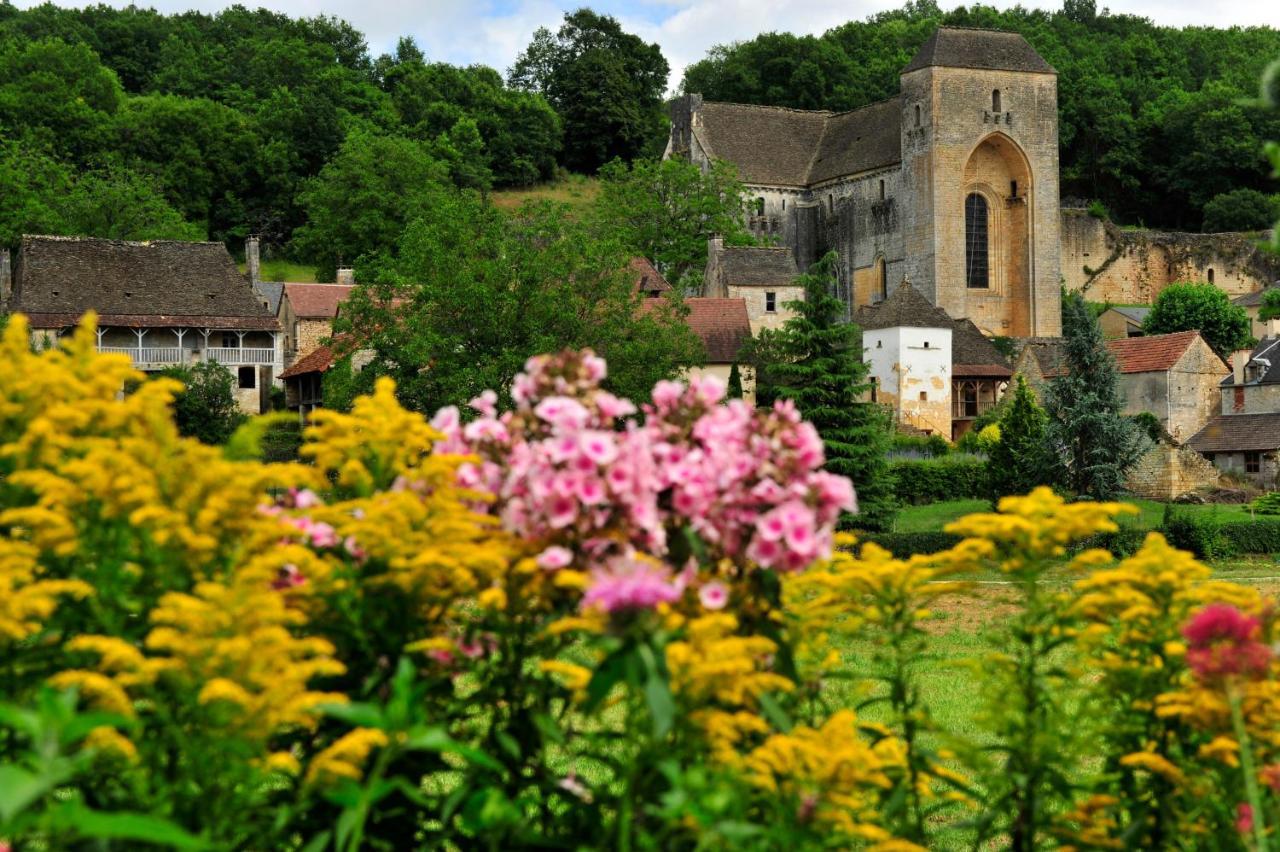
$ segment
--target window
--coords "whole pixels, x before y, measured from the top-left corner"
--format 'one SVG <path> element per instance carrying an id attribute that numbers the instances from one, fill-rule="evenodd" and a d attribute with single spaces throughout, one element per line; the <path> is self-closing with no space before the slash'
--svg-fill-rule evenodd
<path id="1" fill-rule="evenodd" d="M 992 91 L 992 111 L 999 114 L 1002 110 L 1001 92 L 997 89 Z"/>
<path id="2" fill-rule="evenodd" d="M 834 213 L 834 195 L 829 193 L 828 197 L 828 201 L 829 213 Z"/>
<path id="3" fill-rule="evenodd" d="M 784 197 L 782 200 L 781 198 L 781 210 L 785 212 L 786 206 L 786 201 Z"/>
<path id="4" fill-rule="evenodd" d="M 873 376 L 870 380 L 870 398 L 872 403 L 878 402 L 878 379 Z"/>
<path id="5" fill-rule="evenodd" d="M 756 197 L 754 204 L 755 214 L 758 216 L 763 216 L 765 209 L 765 199 L 762 197 Z"/>
<path id="6" fill-rule="evenodd" d="M 765 296 L 765 311 L 768 313 L 776 313 L 776 292 L 770 291 L 766 291 Z"/>
<path id="7" fill-rule="evenodd" d="M 1207 279 L 1208 283 L 1213 284 L 1215 280 L 1215 274 L 1213 269 L 1209 268 L 1207 271 Z"/>
<path id="8" fill-rule="evenodd" d="M 963 411 L 965 417 L 974 418 L 978 417 L 978 390 L 976 384 L 967 381 L 963 386 Z"/>
<path id="9" fill-rule="evenodd" d="M 924 402 L 928 399 L 927 395 L 927 391 L 921 391 L 919 394 L 920 401 Z"/>
<path id="10" fill-rule="evenodd" d="M 238 368 L 238 386 L 242 389 L 252 389 L 256 387 L 256 368 L 251 366 L 243 366 Z"/>
<path id="11" fill-rule="evenodd" d="M 879 299 L 882 301 L 887 298 L 887 265 L 882 258 L 880 262 Z"/>
<path id="12" fill-rule="evenodd" d="M 876 347 L 878 349 L 883 348 L 883 341 L 881 340 L 877 340 Z"/>
<path id="13" fill-rule="evenodd" d="M 885 200 L 886 196 L 885 182 L 882 178 L 879 182 L 879 192 L 880 200 Z"/>
<path id="14" fill-rule="evenodd" d="M 1018 185 L 1017 180 L 1011 180 L 1010 187 L 1010 193 L 1011 197 L 1016 199 L 1018 196 Z"/>
<path id="15" fill-rule="evenodd" d="M 923 347 L 924 349 L 928 349 L 930 348 L 929 343 L 927 340 L 923 342 Z"/>
<path id="16" fill-rule="evenodd" d="M 1261 452 L 1244 452 L 1245 473 L 1261 473 Z"/>
<path id="17" fill-rule="evenodd" d="M 222 332 L 222 348 L 237 348 L 239 338 L 235 333 L 229 332 Z"/>
<path id="18" fill-rule="evenodd" d="M 988 250 L 988 206 L 985 197 L 977 193 L 972 193 L 966 198 L 965 205 L 966 249 L 966 287 L 983 289 L 989 287 Z"/>
<path id="19" fill-rule="evenodd" d="M 914 126 L 917 128 L 921 127 L 921 107 L 917 104 L 914 109 L 914 115 L 915 119 Z"/>

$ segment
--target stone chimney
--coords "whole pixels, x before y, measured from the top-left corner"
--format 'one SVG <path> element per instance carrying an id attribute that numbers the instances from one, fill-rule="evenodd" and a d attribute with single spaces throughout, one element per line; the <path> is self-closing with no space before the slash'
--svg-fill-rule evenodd
<path id="1" fill-rule="evenodd" d="M 1276 337 L 1280 336 L 1280 318 L 1272 318 L 1266 321 L 1265 330 L 1265 337 Z"/>
<path id="2" fill-rule="evenodd" d="M 251 284 L 256 286 L 261 281 L 260 266 L 260 258 L 259 239 L 257 235 L 251 235 L 246 238 L 245 245 L 246 264 L 249 277 Z"/>
<path id="3" fill-rule="evenodd" d="M 350 267 L 338 267 L 336 275 L 336 283 L 342 285 L 355 285 L 354 269 Z"/>
<path id="4" fill-rule="evenodd" d="M 1251 355 L 1251 350 L 1244 349 L 1235 351 L 1232 356 L 1231 360 L 1233 371 L 1233 381 L 1235 385 L 1241 385 L 1245 384 L 1246 368 Z"/>
<path id="5" fill-rule="evenodd" d="M 7 310 L 7 306 L 12 294 L 12 281 L 11 260 L 9 248 L 0 249 L 0 309 Z"/>

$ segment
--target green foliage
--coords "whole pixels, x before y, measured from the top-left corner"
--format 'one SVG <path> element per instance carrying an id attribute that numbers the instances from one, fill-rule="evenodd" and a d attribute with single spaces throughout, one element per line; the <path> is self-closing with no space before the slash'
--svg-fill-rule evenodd
<path id="1" fill-rule="evenodd" d="M 925 436 L 920 435 L 895 433 L 891 438 L 890 453 L 914 453 L 928 457 L 942 457 L 948 455 L 953 447 L 941 435 L 933 434 Z"/>
<path id="2" fill-rule="evenodd" d="M 1113 357 L 1106 348 L 1098 323 L 1079 294 L 1065 295 L 1063 302 L 1063 328 L 1065 340 L 1064 374 L 1052 378 L 1045 393 L 1045 409 L 1048 416 L 1047 442 L 1055 454 L 1055 477 L 1058 483 L 1073 493 L 1095 499 L 1111 499 L 1119 494 L 1126 474 L 1142 453 L 1144 442 L 1134 422 L 1122 414 L 1124 404 L 1119 391 L 1119 374 Z"/>
<path id="3" fill-rule="evenodd" d="M 1204 205 L 1220 193 L 1242 188 L 1274 193 L 1261 152 L 1263 139 L 1280 139 L 1280 112 L 1268 112 L 1242 101 L 1254 94 L 1266 63 L 1280 54 L 1280 31 L 1269 27 L 1225 28 L 1161 26 L 1147 18 L 1098 9 L 1090 0 L 1072 0 L 1055 13 L 1021 5 L 1003 10 L 980 4 L 944 8 L 925 0 L 837 26 L 816 37 L 767 32 L 750 40 L 713 47 L 704 59 L 687 66 L 680 89 L 713 100 L 844 111 L 899 95 L 901 70 L 939 24 L 1019 31 L 1058 72 L 1061 195 L 1098 199 L 1090 212 L 1103 217 L 1108 209 L 1120 221 L 1187 230 L 1200 228 Z"/>
<path id="4" fill-rule="evenodd" d="M 132 170 L 116 167 L 82 173 L 77 176 L 67 193 L 55 202 L 62 213 L 63 231 L 68 234 L 85 235 L 124 240 L 162 239 L 179 240 L 200 240 L 204 238 L 204 229 L 183 219 L 182 214 L 168 203 L 154 180 Z"/>
<path id="5" fill-rule="evenodd" d="M 832 294 L 837 256 L 831 252 L 799 279 L 805 288 L 805 298 L 786 306 L 794 312 L 777 334 L 781 358 L 765 369 L 778 396 L 793 401 L 803 417 L 815 425 L 825 444 L 827 470 L 851 478 L 858 493 L 858 513 L 854 522 L 861 528 L 880 530 L 889 528 L 896 510 L 892 477 L 885 460 L 889 439 L 889 424 L 883 408 L 860 399 L 871 390 L 856 327 L 842 321 L 843 303 Z"/>
<path id="6" fill-rule="evenodd" d="M 557 33 L 539 27 L 528 47 L 517 59 L 508 76 L 512 87 L 543 94 L 561 118 L 566 136 L 562 163 L 571 170 L 592 173 L 616 157 L 628 161 L 644 155 L 659 153 L 665 123 L 661 105 L 669 68 L 657 44 L 646 44 L 636 36 L 625 32 L 614 18 L 583 8 L 567 13 Z"/>
<path id="7" fill-rule="evenodd" d="M 1132 416 L 1133 421 L 1141 432 L 1152 442 L 1159 442 L 1166 439 L 1166 433 L 1158 418 L 1152 412 L 1142 412 Z"/>
<path id="8" fill-rule="evenodd" d="M 658 379 L 675 377 L 683 368 L 704 361 L 700 342 L 682 320 L 686 310 L 678 293 L 658 304 L 651 300 L 644 310 L 628 265 L 632 254 L 623 243 L 565 215 L 564 207 L 548 204 L 528 206 L 510 217 L 472 194 L 445 190 L 437 196 L 431 214 L 411 221 L 392 256 L 359 266 L 359 278 L 383 283 L 358 289 L 344 308 L 342 330 L 350 329 L 375 352 L 372 363 L 352 379 L 355 387 L 369 387 L 376 375 L 392 375 L 404 403 L 423 412 L 469 400 L 488 388 L 505 387 L 531 355 L 588 346 L 609 359 L 609 388 L 620 395 L 643 399 Z M 336 367 L 325 376 L 326 401 L 335 378 Z M 405 300 L 392 314 L 389 300 Z"/>
<path id="9" fill-rule="evenodd" d="M 234 395 L 236 379 L 229 369 L 214 361 L 202 361 L 196 365 L 169 368 L 159 374 L 182 382 L 184 389 L 174 399 L 174 419 L 181 435 L 195 438 L 206 444 L 217 445 L 225 444 L 237 430 L 246 417 L 239 410 Z"/>
<path id="10" fill-rule="evenodd" d="M 1273 491 L 1264 494 L 1253 500 L 1250 505 L 1253 511 L 1259 514 L 1276 515 L 1280 515 L 1280 492 Z"/>
<path id="11" fill-rule="evenodd" d="M 1273 287 L 1267 290 L 1263 295 L 1262 303 L 1259 312 L 1259 319 L 1263 321 L 1275 318 L 1280 317 L 1280 288 Z"/>
<path id="12" fill-rule="evenodd" d="M 1208 233 L 1232 231 L 1254 231 L 1268 229 L 1280 215 L 1280 200 L 1253 189 L 1240 188 L 1214 196 L 1204 207 L 1204 221 L 1202 230 Z"/>
<path id="13" fill-rule="evenodd" d="M 1269 555 L 1280 554 L 1280 518 L 1266 517 L 1247 520 L 1224 520 L 1215 508 L 1209 511 L 1196 511 L 1186 508 L 1170 505 L 1166 508 L 1161 530 L 1172 545 L 1189 551 L 1201 558 L 1224 558 L 1239 555 Z M 1275 495 L 1265 495 L 1254 502 L 1254 510 L 1263 515 L 1280 514 L 1280 500 L 1267 499 Z"/>
<path id="14" fill-rule="evenodd" d="M 1018 375 L 1011 402 L 1005 410 L 998 424 L 1001 439 L 991 447 L 988 482 L 990 496 L 994 502 L 1003 496 L 1028 493 L 1035 487 L 1051 481 L 1053 470 L 1053 459 L 1046 442 L 1048 419 L 1022 375 Z"/>
<path id="15" fill-rule="evenodd" d="M 1107 221 L 1111 219 L 1110 213 L 1105 204 L 1095 199 L 1089 202 L 1087 209 L 1088 215 L 1096 219 Z"/>
<path id="16" fill-rule="evenodd" d="M 943 458 L 921 459 L 892 459 L 889 466 L 895 483 L 895 497 L 903 504 L 916 505 L 968 498 L 984 498 L 989 496 L 991 487 L 989 481 L 991 473 L 987 460 L 982 457 L 958 453 Z"/>
<path id="17" fill-rule="evenodd" d="M 859 543 L 871 542 L 887 550 L 897 559 L 909 559 L 915 555 L 926 555 L 940 552 L 955 546 L 961 541 L 961 537 L 948 533 L 938 531 L 934 532 L 884 532 L 860 534 L 858 538 Z"/>
<path id="18" fill-rule="evenodd" d="M 1232 304 L 1228 295 L 1222 290 L 1208 283 L 1177 283 L 1161 291 L 1144 322 L 1144 331 L 1148 334 L 1160 334 L 1191 330 L 1198 330 L 1207 343 L 1220 355 L 1225 357 L 1235 350 L 1248 347 L 1252 343 L 1250 319 L 1244 308 Z"/>
<path id="19" fill-rule="evenodd" d="M 707 259 L 708 238 L 718 234 L 732 244 L 750 244 L 751 238 L 745 229 L 744 189 L 733 166 L 718 160 L 707 172 L 685 159 L 658 160 L 640 159 L 628 165 L 617 159 L 600 168 L 601 190 L 593 212 L 601 227 L 618 229 L 619 236 L 636 254 L 648 258 L 677 286 L 689 284 L 699 287 Z"/>
<path id="20" fill-rule="evenodd" d="M 728 399 L 743 399 L 743 390 L 740 371 L 737 361 L 732 364 L 727 384 L 726 395 Z"/>

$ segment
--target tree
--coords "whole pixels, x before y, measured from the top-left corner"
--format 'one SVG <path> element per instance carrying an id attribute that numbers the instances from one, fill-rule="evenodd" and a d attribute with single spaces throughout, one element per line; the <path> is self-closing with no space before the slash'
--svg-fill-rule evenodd
<path id="1" fill-rule="evenodd" d="M 155 181 L 133 171 L 118 166 L 84 173 L 77 178 L 69 192 L 56 203 L 62 215 L 63 233 L 126 240 L 166 239 L 179 240 L 201 240 L 207 238 L 204 229 L 183 219 L 182 215 L 166 201 Z"/>
<path id="2" fill-rule="evenodd" d="M 745 215 L 744 189 L 733 166 L 718 160 L 707 173 L 687 160 L 674 158 L 660 161 L 641 159 L 627 165 L 616 159 L 601 168 L 601 191 L 594 208 L 597 221 L 606 227 L 617 228 L 620 237 L 635 253 L 650 259 L 673 283 L 679 284 L 693 277 L 698 285 L 707 260 L 708 237 L 721 234 L 730 244 L 751 244 L 751 237 L 744 227 Z"/>
<path id="3" fill-rule="evenodd" d="M 1136 424 L 1122 413 L 1124 404 L 1119 391 L 1119 374 L 1114 358 L 1106 347 L 1098 322 L 1079 293 L 1069 293 L 1063 299 L 1064 348 L 1063 373 L 1051 379 L 1045 393 L 1045 409 L 1049 418 L 1048 443 L 1055 453 L 1055 477 L 1060 485 L 1078 495 L 1100 500 L 1113 499 L 1120 491 L 1127 473 L 1141 454 L 1144 443 Z"/>
<path id="4" fill-rule="evenodd" d="M 658 379 L 671 378 L 704 360 L 701 344 L 683 320 L 686 310 L 676 292 L 667 300 L 642 299 L 628 266 L 632 255 L 622 243 L 566 215 L 566 207 L 549 204 L 528 206 L 509 216 L 474 194 L 450 189 L 437 195 L 433 209 L 411 222 L 392 254 L 364 261 L 356 268 L 360 279 L 382 283 L 357 289 L 345 306 L 337 332 L 348 331 L 374 354 L 372 362 L 353 378 L 360 389 L 369 387 L 377 375 L 392 375 L 404 404 L 425 412 L 446 404 L 463 404 L 487 388 L 505 388 L 530 355 L 589 346 L 609 360 L 608 386 L 614 393 L 639 399 L 647 396 Z"/>
<path id="5" fill-rule="evenodd" d="M 174 399 L 174 420 L 182 435 L 195 438 L 206 444 L 217 445 L 224 444 L 244 419 L 234 398 L 235 377 L 226 367 L 214 361 L 203 361 L 195 365 L 170 368 L 159 374 L 182 381 L 184 388 Z"/>
<path id="6" fill-rule="evenodd" d="M 1018 375 L 1011 402 L 1007 405 L 998 424 L 1000 439 L 989 449 L 988 478 L 993 502 L 1006 495 L 1029 493 L 1033 488 L 1051 481 L 1053 472 L 1052 458 L 1047 449 L 1045 438 L 1048 419 L 1022 375 Z"/>
<path id="7" fill-rule="evenodd" d="M 1210 233 L 1233 231 L 1254 231 L 1270 228 L 1280 214 L 1280 197 L 1267 195 L 1254 189 L 1241 188 L 1214 196 L 1204 207 L 1204 217 L 1203 232 Z"/>
<path id="8" fill-rule="evenodd" d="M 732 399 L 742 399 L 744 394 L 739 366 L 736 361 L 732 365 L 728 379 L 727 386 L 727 398 Z"/>
<path id="9" fill-rule="evenodd" d="M 1160 293 L 1143 326 L 1146 334 L 1160 334 L 1191 330 L 1199 331 L 1206 341 L 1220 356 L 1227 357 L 1231 352 L 1252 345 L 1250 320 L 1244 308 L 1233 304 L 1224 291 L 1208 283 L 1178 283 L 1168 287 Z"/>
<path id="10" fill-rule="evenodd" d="M 794 312 L 779 331 L 778 342 L 783 358 L 765 368 L 778 396 L 793 401 L 804 418 L 813 423 L 824 441 L 827 470 L 851 478 L 858 493 L 858 514 L 853 524 L 864 529 L 881 530 L 888 529 L 897 510 L 892 478 L 886 456 L 890 440 L 888 417 L 880 407 L 862 399 L 869 394 L 868 368 L 862 359 L 861 334 L 857 326 L 842 321 L 843 303 L 833 295 L 837 256 L 831 252 L 799 279 L 805 287 L 805 299 L 786 306 Z"/>
<path id="11" fill-rule="evenodd" d="M 583 8 L 565 15 L 564 22 L 555 35 L 545 28 L 537 29 L 529 46 L 517 59 L 507 76 L 511 86 L 543 94 L 561 118 L 565 133 L 563 164 L 572 170 L 592 173 L 614 158 L 633 159 L 654 149 L 663 132 L 662 98 L 670 69 L 657 44 L 646 44 L 639 37 L 625 32 L 614 18 Z"/>

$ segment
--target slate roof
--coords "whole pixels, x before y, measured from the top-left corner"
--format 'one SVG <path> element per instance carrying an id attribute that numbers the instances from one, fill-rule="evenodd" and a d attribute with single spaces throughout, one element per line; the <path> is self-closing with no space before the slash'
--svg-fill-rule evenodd
<path id="1" fill-rule="evenodd" d="M 1269 287 L 1231 299 L 1234 305 L 1245 307 L 1261 307 L 1264 297 L 1269 290 L 1280 289 L 1280 281 Z"/>
<path id="2" fill-rule="evenodd" d="M 636 276 L 636 289 L 641 292 L 666 292 L 672 290 L 672 286 L 647 258 L 641 257 L 635 257 L 629 263 L 629 267 Z"/>
<path id="3" fill-rule="evenodd" d="M 339 304 L 346 300 L 350 293 L 354 289 L 354 285 L 299 283 L 285 283 L 284 293 L 297 317 L 301 319 L 333 319 L 337 314 Z"/>
<path id="4" fill-rule="evenodd" d="M 81 237 L 23 236 L 16 268 L 10 309 L 27 314 L 34 328 L 56 328 L 75 324 L 87 310 L 97 311 L 100 324 L 139 327 L 197 326 L 247 330 L 275 330 L 279 327 L 221 243 L 164 241 L 133 242 Z"/>
<path id="5" fill-rule="evenodd" d="M 970 319 L 953 320 L 952 349 L 952 377 L 1010 377 L 1013 373 L 1008 359 L 998 351 L 990 341 Z"/>
<path id="6" fill-rule="evenodd" d="M 292 365 L 280 373 L 279 378 L 283 379 L 292 378 L 310 373 L 321 373 L 330 368 L 335 360 L 332 348 L 326 345 L 320 345 L 295 361 Z"/>
<path id="7" fill-rule="evenodd" d="M 1255 368 L 1257 372 L 1255 377 L 1245 382 L 1244 385 L 1280 383 L 1280 338 L 1274 337 L 1268 337 L 1261 340 L 1251 352 L 1248 365 Z M 1234 373 L 1222 379 L 1221 385 L 1226 386 L 1234 385 Z"/>
<path id="8" fill-rule="evenodd" d="M 900 126 L 902 114 L 902 100 L 899 96 L 848 112 L 831 115 L 825 123 L 824 131 L 809 168 L 806 183 L 811 184 L 896 164 L 901 160 Z"/>
<path id="9" fill-rule="evenodd" d="M 259 281 L 253 284 L 254 289 L 263 300 L 267 302 L 267 308 L 273 315 L 277 313 L 283 293 L 284 284 L 281 282 L 273 282 Z"/>
<path id="10" fill-rule="evenodd" d="M 707 354 L 707 362 L 724 364 L 736 361 L 741 347 L 752 337 L 745 298 L 726 298 L 692 297 L 683 301 L 690 311 L 687 320 L 688 325 L 701 339 Z"/>
<path id="11" fill-rule="evenodd" d="M 1280 413 L 1265 413 L 1261 414 L 1239 414 L 1217 415 L 1187 442 L 1187 446 L 1201 453 L 1255 451 L 1266 451 L 1280 448 Z"/>
<path id="12" fill-rule="evenodd" d="M 1167 334 L 1109 340 L 1106 345 L 1115 358 L 1121 373 L 1165 372 L 1172 368 L 1199 336 L 1199 332 L 1193 330 Z"/>
<path id="13" fill-rule="evenodd" d="M 909 283 L 902 282 L 886 298 L 876 305 L 860 308 L 855 321 L 864 329 L 881 329 L 899 327 L 954 329 L 955 322 L 944 310 L 934 305 Z"/>
<path id="14" fill-rule="evenodd" d="M 1040 369 L 1042 378 L 1049 378 L 1060 373 L 1062 364 L 1065 360 L 1065 341 L 1060 338 L 1033 338 L 1026 341 L 1022 350 L 1023 355 L 1033 359 Z"/>
<path id="15" fill-rule="evenodd" d="M 727 286 L 794 286 L 800 273 L 790 249 L 775 247 L 725 247 L 719 250 L 719 260 L 723 284 Z"/>
<path id="16" fill-rule="evenodd" d="M 1143 324 L 1147 316 L 1151 311 L 1151 307 L 1113 307 L 1109 309 L 1123 316 L 1127 319 L 1139 325 Z"/>
<path id="17" fill-rule="evenodd" d="M 940 27 L 928 38 L 901 73 L 905 73 L 931 66 L 1055 74 L 1057 73 L 1020 34 L 1006 31 L 959 27 Z"/>

